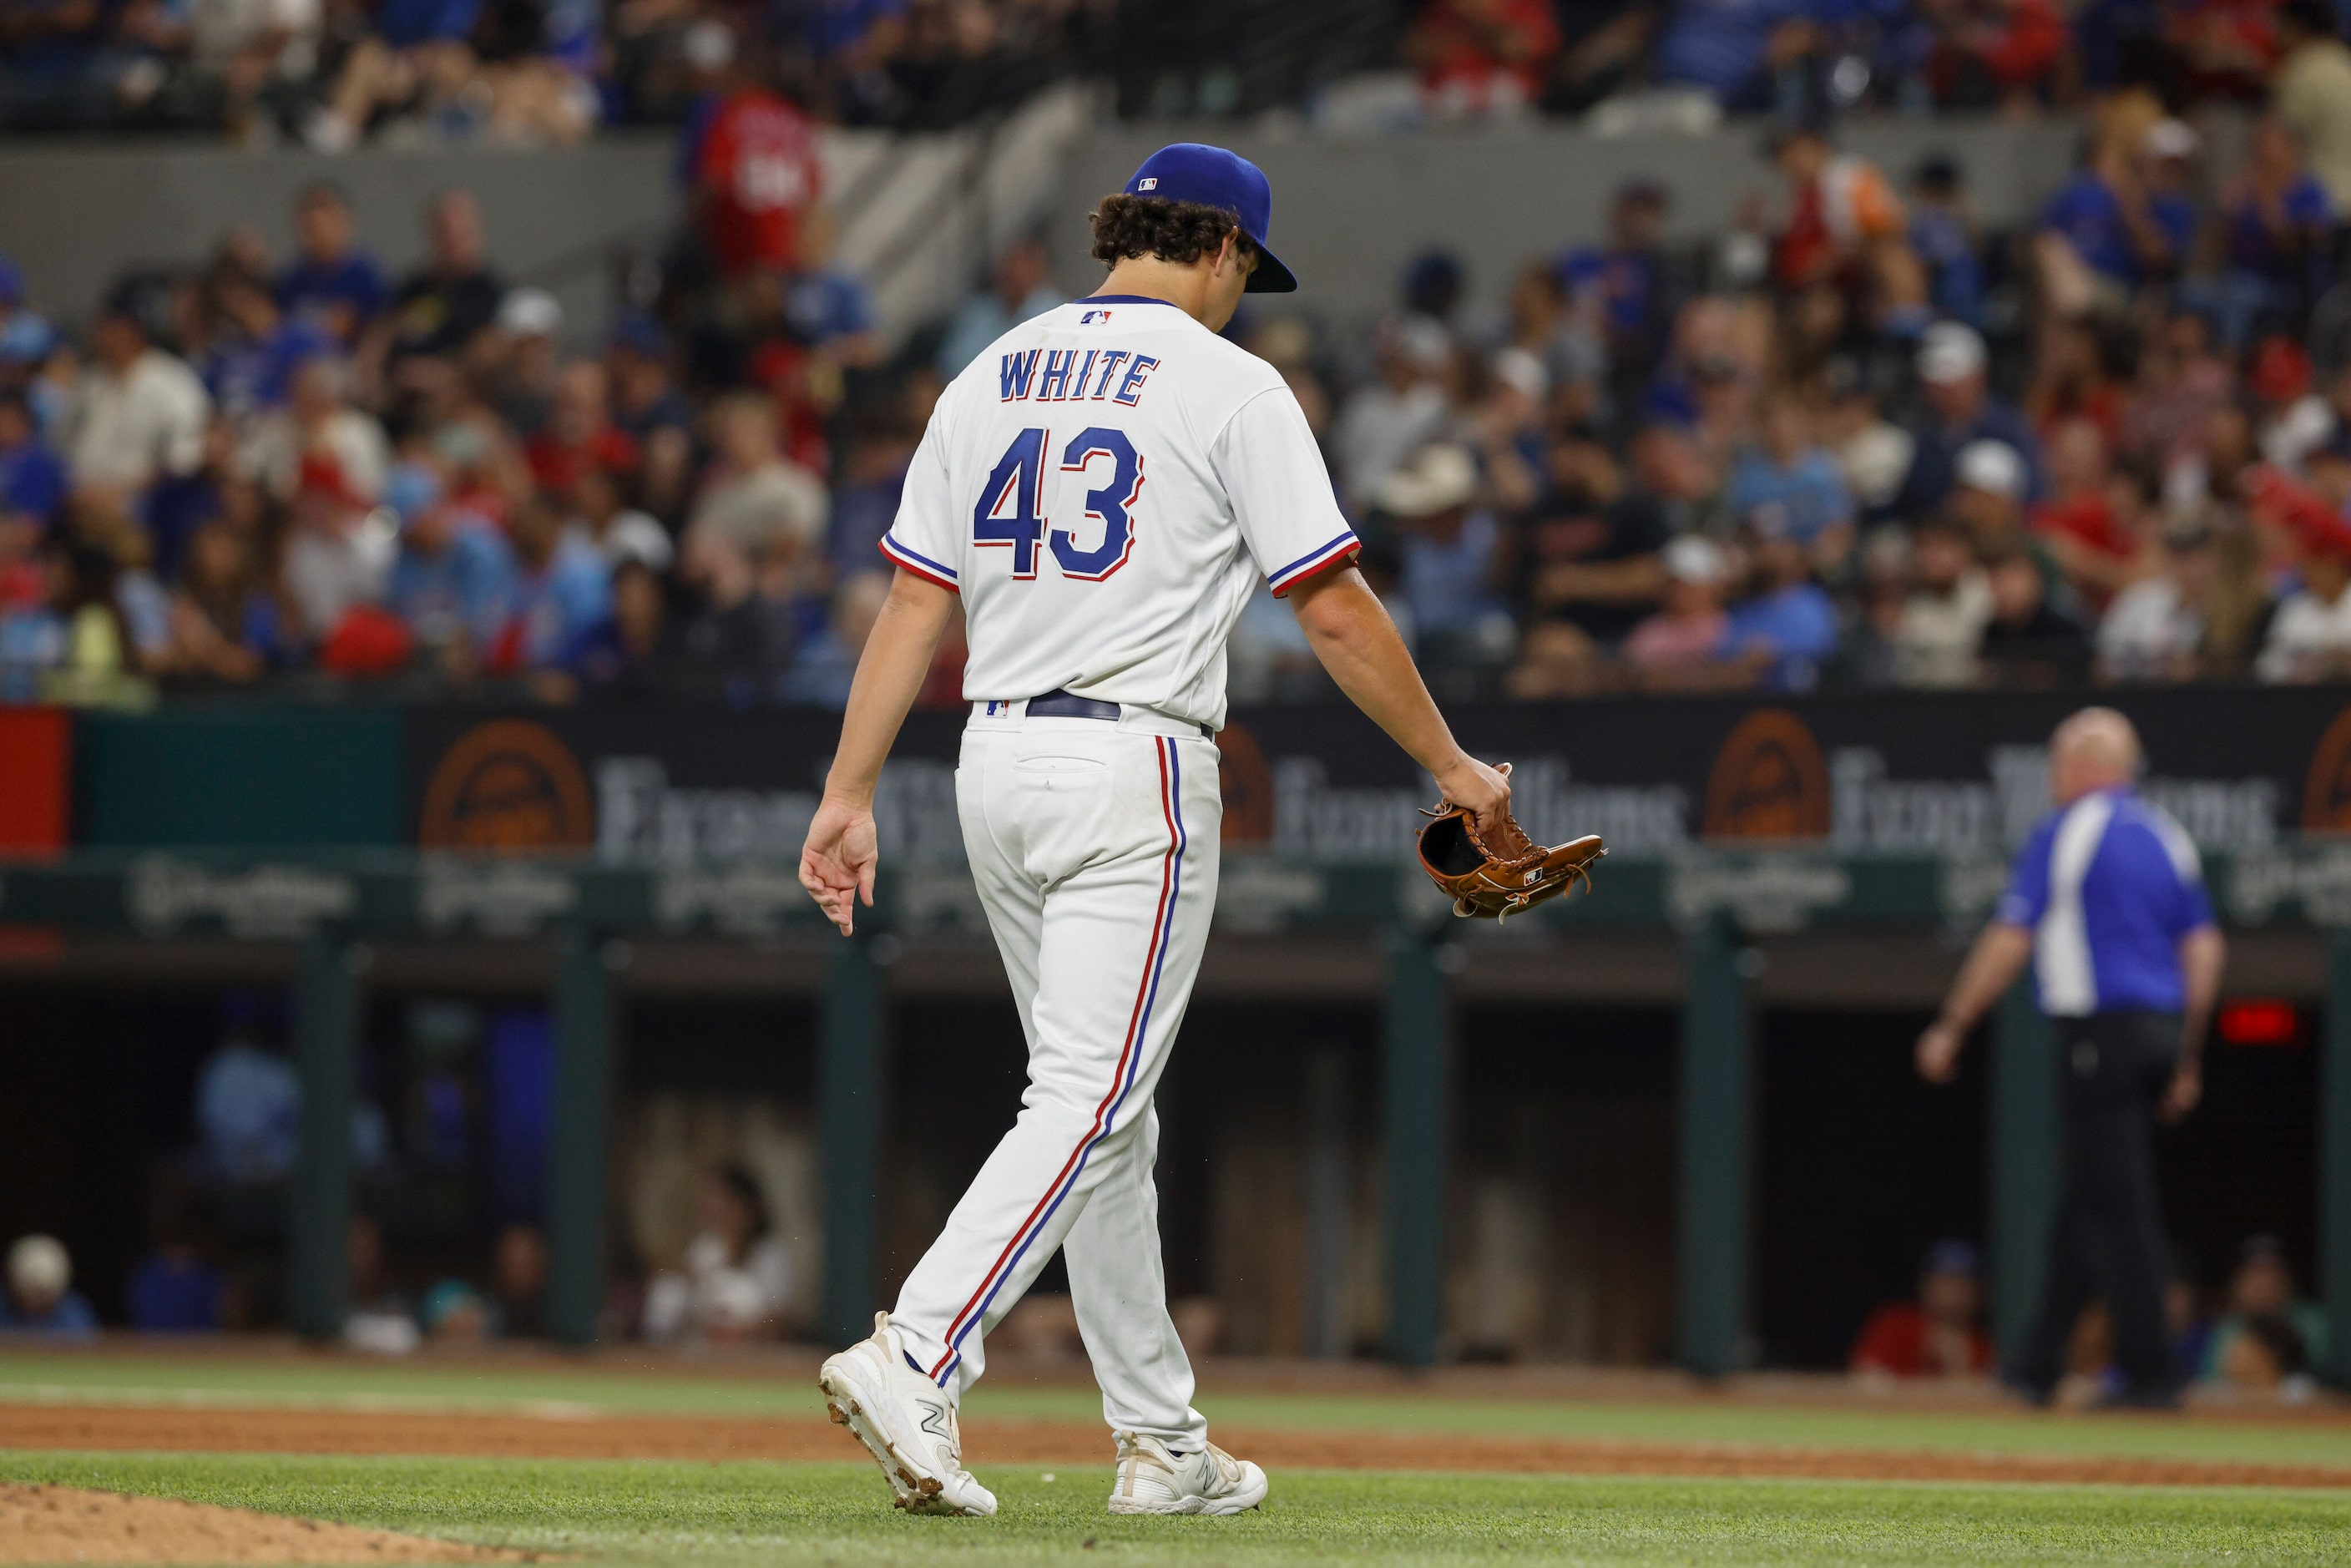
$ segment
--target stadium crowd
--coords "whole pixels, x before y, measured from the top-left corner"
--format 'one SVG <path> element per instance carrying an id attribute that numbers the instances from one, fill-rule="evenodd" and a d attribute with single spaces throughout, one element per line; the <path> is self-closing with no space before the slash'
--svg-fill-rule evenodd
<path id="1" fill-rule="evenodd" d="M 1006 108 L 1092 57 L 1113 0 L 779 0 L 765 5 L 699 0 L 14 0 L 0 8 L 0 129 L 43 131 L 217 129 L 250 146 L 293 141 L 331 153 L 371 137 L 406 146 L 481 139 L 522 145 L 565 144 L 604 124 L 672 123 L 692 113 L 695 73 L 707 68 L 719 39 L 739 37 L 758 75 L 830 121 L 918 129 L 956 123 Z"/>
<path id="2" fill-rule="evenodd" d="M 1360 340 L 1268 308 L 1232 329 L 1296 388 L 1365 544 L 1362 563 L 1447 694 L 1565 696 L 1605 690 L 2326 678 L 2351 664 L 2351 294 L 2336 285 L 2351 181 L 2351 59 L 2324 0 L 2291 0 L 2268 16 L 2284 51 L 2241 166 L 2210 168 L 2199 133 L 2144 84 L 2095 99 L 2080 169 L 2019 232 L 1981 233 L 1951 159 L 1888 172 L 1842 152 L 1817 96 L 1768 135 L 1784 188 L 1700 248 L 1663 242 L 1672 193 L 1638 180 L 1618 192 L 1606 238 L 1530 261 L 1494 312 L 1475 307 L 1459 262 L 1434 252 L 1411 267 L 1397 309 Z M 685 220 L 650 296 L 585 354 L 551 295 L 500 278 L 468 194 L 446 192 L 424 214 L 428 259 L 394 280 L 356 243 L 351 213 L 330 184 L 301 196 L 290 256 L 239 230 L 194 272 L 127 277 L 79 337 L 62 335 L 0 265 L 0 693 L 72 701 L 141 701 L 155 684 L 235 685 L 296 672 L 431 683 L 506 682 L 551 701 L 649 695 L 838 704 L 886 584 L 874 547 L 937 389 L 1008 326 L 1059 299 L 1040 243 L 1016 243 L 958 309 L 893 348 L 860 278 L 834 266 L 810 120 L 742 66 L 726 29 L 700 21 Z M 1234 647 L 1235 692 L 1247 699 L 1311 696 L 1327 689 L 1288 617 L 1269 599 L 1245 617 Z M 958 655 L 949 648 L 929 695 L 953 701 Z"/>

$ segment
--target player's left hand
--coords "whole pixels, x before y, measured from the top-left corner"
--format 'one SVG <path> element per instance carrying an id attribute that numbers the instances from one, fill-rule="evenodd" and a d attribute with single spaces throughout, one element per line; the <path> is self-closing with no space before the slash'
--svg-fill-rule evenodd
<path id="1" fill-rule="evenodd" d="M 799 881 L 844 936 L 853 934 L 854 909 L 860 897 L 867 907 L 872 907 L 878 851 L 874 821 L 871 809 L 827 797 L 820 805 L 809 830 L 800 862 Z"/>

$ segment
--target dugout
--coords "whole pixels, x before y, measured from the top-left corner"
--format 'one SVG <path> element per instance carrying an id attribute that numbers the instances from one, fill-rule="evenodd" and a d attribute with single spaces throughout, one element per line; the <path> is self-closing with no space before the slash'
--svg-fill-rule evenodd
<path id="1" fill-rule="evenodd" d="M 1750 895 L 1788 882 L 1787 857 L 1751 851 L 1702 862 L 1612 863 L 1609 904 L 1578 902 L 1526 926 L 1470 928 L 1386 901 L 1401 884 L 1389 867 L 1284 869 L 1319 890 L 1326 913 L 1280 930 L 1219 934 L 1166 1085 L 1162 1173 L 1171 1287 L 1222 1302 L 1227 1344 L 1249 1352 L 1652 1361 L 1666 1354 L 1707 1374 L 1755 1364 L 1828 1365 L 1858 1301 L 1899 1291 L 1924 1235 L 1985 1237 L 2005 1333 L 2036 1260 L 2052 1172 L 2046 1039 L 2011 1006 L 1955 1092 L 1930 1097 L 1907 1080 L 1907 1041 L 1955 963 L 1932 863 L 1855 860 L 1840 867 L 1842 909 L 1799 921 Z M 283 995 L 283 1029 L 306 1082 L 298 1168 L 285 1191 L 285 1292 L 291 1322 L 321 1335 L 340 1325 L 343 1219 L 360 1193 L 350 1112 L 419 997 L 540 1019 L 545 1066 L 544 1216 L 556 1259 L 551 1330 L 580 1343 L 596 1336 L 611 1275 L 632 1265 L 622 1171 L 649 1102 L 663 1094 L 772 1101 L 799 1145 L 825 1336 L 853 1331 L 920 1248 L 1018 1103 L 1021 1047 L 998 966 L 982 934 L 947 923 L 838 939 L 789 923 L 765 936 L 664 928 L 653 873 L 553 862 L 462 863 L 404 853 L 135 856 L 82 852 L 0 873 L 0 895 L 23 929 L 1 977 L 0 1058 L 9 1075 L 0 1216 L 66 1229 L 99 1292 L 112 1291 L 142 1225 L 134 1171 L 181 1130 L 188 1080 L 230 989 Z M 2216 1048 L 2210 1112 L 2165 1146 L 2174 1226 L 2214 1276 L 2246 1230 L 2276 1229 L 2343 1310 L 2320 1217 L 2346 1178 L 2346 1046 L 2351 940 L 2295 922 L 2238 933 L 2231 997 L 2273 1002 L 2263 1042 Z M 475 1230 L 410 1228 L 417 1245 L 465 1244 Z"/>

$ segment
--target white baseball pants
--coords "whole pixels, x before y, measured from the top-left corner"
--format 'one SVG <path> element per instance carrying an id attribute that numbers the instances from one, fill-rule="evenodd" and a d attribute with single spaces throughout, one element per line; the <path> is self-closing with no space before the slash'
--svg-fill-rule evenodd
<path id="1" fill-rule="evenodd" d="M 1077 1320 L 1113 1428 L 1148 1434 L 1186 1451 L 1205 1442 L 1205 1421 L 1191 1406 L 1194 1375 L 1167 1312 L 1154 1173 L 1157 1130 L 1151 1102 L 1202 958 L 1215 898 L 1221 808 L 1216 746 L 1195 727 L 1130 707 L 1120 720 L 1024 717 L 1024 704 L 977 705 L 963 739 L 957 775 L 958 807 L 972 872 L 1011 984 L 1030 1052 L 1023 1108 L 904 1285 L 893 1318 L 924 1371 L 958 1398 L 983 1373 L 985 1336 L 1020 1298 L 1056 1248 L 1063 1248 Z"/>

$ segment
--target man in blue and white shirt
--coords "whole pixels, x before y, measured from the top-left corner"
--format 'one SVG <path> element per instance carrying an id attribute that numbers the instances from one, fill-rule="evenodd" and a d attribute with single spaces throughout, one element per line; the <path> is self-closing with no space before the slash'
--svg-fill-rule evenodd
<path id="1" fill-rule="evenodd" d="M 2077 1318 L 2092 1297 L 2104 1299 L 2113 1321 L 2126 1404 L 2170 1404 L 2181 1380 L 2169 1348 L 2161 1302 L 2168 1268 L 2154 1159 L 2153 1124 L 2185 1116 L 2201 1097 L 2200 1052 L 2225 957 L 2192 843 L 2176 821 L 2133 789 L 2142 754 L 2129 720 L 2109 708 L 2088 708 L 2069 717 L 2052 737 L 2049 776 L 2056 809 L 2039 824 L 2015 862 L 2009 889 L 1955 981 L 1941 1013 L 1917 1043 L 1917 1068 L 1930 1082 L 1949 1082 L 1968 1031 L 2031 963 L 2040 1007 L 2055 1025 L 2063 1080 L 2064 1183 L 2042 1308 L 2025 1352 L 2004 1369 L 2011 1382 L 2039 1401 L 2053 1392 Z"/>

